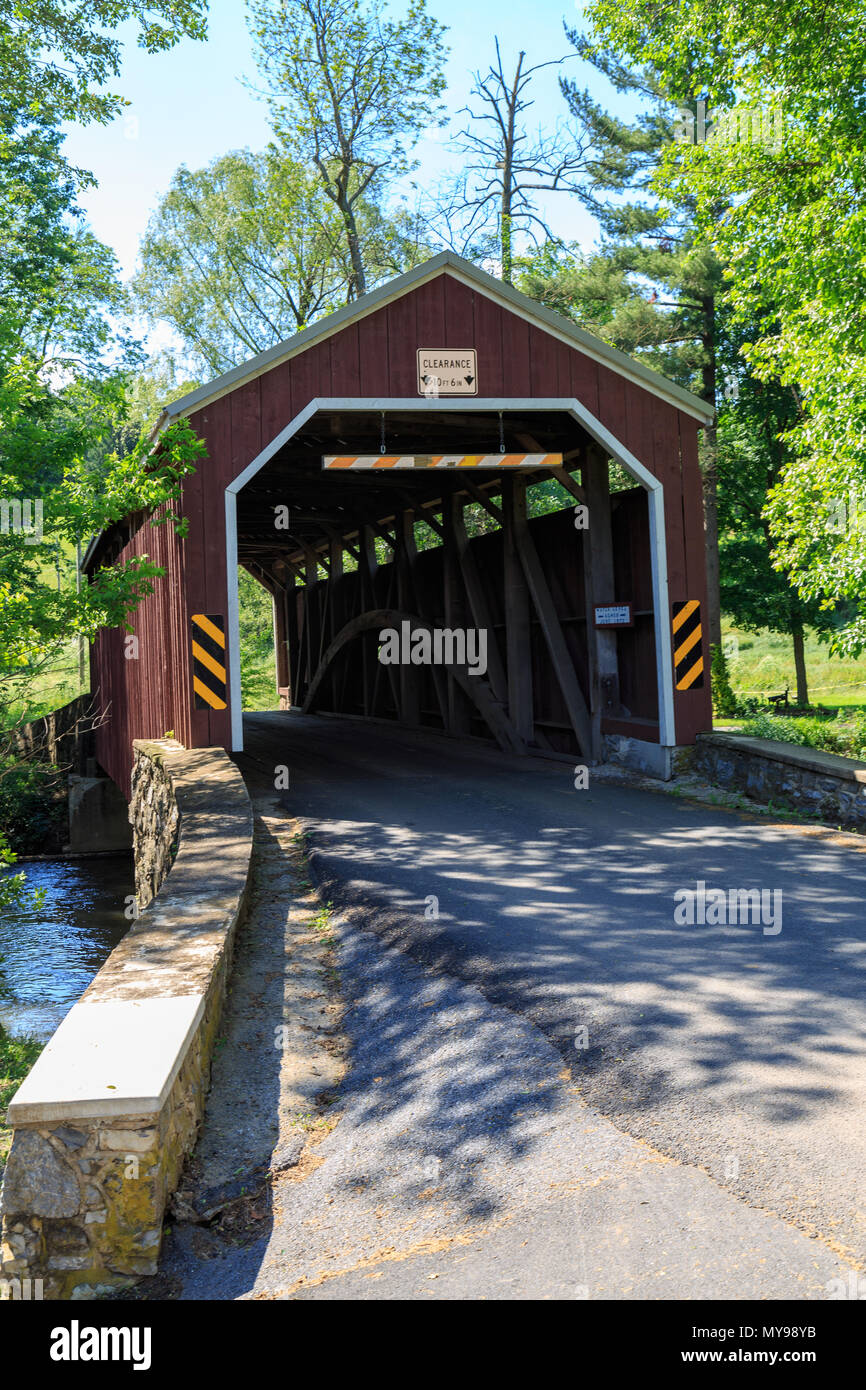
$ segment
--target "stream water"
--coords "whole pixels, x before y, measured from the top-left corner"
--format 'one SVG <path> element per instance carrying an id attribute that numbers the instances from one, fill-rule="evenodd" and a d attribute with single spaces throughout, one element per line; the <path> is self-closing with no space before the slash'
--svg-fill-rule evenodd
<path id="1" fill-rule="evenodd" d="M 28 886 L 46 890 L 42 908 L 0 916 L 0 1021 L 10 1034 L 29 1034 L 46 1041 L 132 924 L 124 915 L 125 898 L 134 892 L 132 855 L 121 855 L 86 859 L 24 862 L 17 867 L 25 870 Z"/>

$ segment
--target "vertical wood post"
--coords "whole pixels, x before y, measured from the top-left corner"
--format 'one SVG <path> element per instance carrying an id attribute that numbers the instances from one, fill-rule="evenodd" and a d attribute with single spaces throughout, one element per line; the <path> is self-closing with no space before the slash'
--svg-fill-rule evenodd
<path id="1" fill-rule="evenodd" d="M 488 601 L 475 556 L 470 547 L 461 505 L 453 514 L 454 533 L 461 570 L 475 628 L 487 630 L 487 677 L 494 697 L 505 706 L 507 699 L 507 683 Z"/>
<path id="2" fill-rule="evenodd" d="M 584 756 L 591 757 L 592 739 L 589 711 L 577 677 L 572 657 L 567 644 L 552 595 L 527 522 L 524 492 L 524 503 L 522 509 L 515 509 L 514 522 L 514 538 L 526 581 L 563 697 L 579 749 Z"/>
<path id="3" fill-rule="evenodd" d="M 463 502 L 453 494 L 443 500 L 443 608 L 446 627 L 453 629 L 465 628 L 467 624 L 467 615 L 456 534 L 459 525 L 463 523 Z M 450 671 L 447 677 L 447 729 L 453 736 L 467 736 L 471 730 L 471 703 Z"/>
<path id="4" fill-rule="evenodd" d="M 397 574 L 398 609 L 411 612 L 415 610 L 414 587 L 412 581 L 412 562 L 416 555 L 413 520 L 413 513 L 403 510 L 396 519 L 396 543 L 395 566 Z M 399 668 L 400 721 L 411 726 L 417 726 L 420 721 L 420 686 L 418 670 L 414 666 L 401 664 Z"/>
<path id="5" fill-rule="evenodd" d="M 509 718 L 524 742 L 533 742 L 534 735 L 530 600 L 517 548 L 516 531 L 519 522 L 526 523 L 526 479 L 517 475 L 504 477 L 502 495 L 503 518 L 504 588 L 506 631 L 507 692 Z"/>
<path id="6" fill-rule="evenodd" d="M 282 583 L 275 587 L 273 595 L 273 614 L 275 657 L 275 674 L 278 699 L 280 698 L 280 689 L 285 690 L 290 684 L 289 678 L 288 641 L 286 602 L 286 589 Z"/>
<path id="7" fill-rule="evenodd" d="M 348 617 L 344 612 L 344 601 L 339 587 L 343 574 L 343 546 L 339 536 L 332 536 L 329 545 L 329 619 L 325 644 L 326 648 L 336 636 Z M 329 683 L 330 687 L 331 709 L 336 712 L 341 708 L 342 683 L 339 678 L 338 665 L 345 667 L 345 661 L 333 665 Z"/>
<path id="8" fill-rule="evenodd" d="M 305 580 L 303 594 L 303 631 L 304 667 L 302 681 L 302 689 L 299 693 L 299 704 L 305 695 L 315 671 L 318 646 L 316 617 L 314 600 L 318 566 L 316 557 L 310 548 L 305 546 Z"/>
<path id="9" fill-rule="evenodd" d="M 609 471 L 607 460 L 597 449 L 589 448 L 584 480 L 589 514 L 588 537 L 594 604 L 611 604 L 616 598 L 615 585 Z M 593 624 L 589 635 L 594 641 L 599 697 L 600 717 L 618 715 L 621 711 L 616 631 L 596 628 Z"/>
<path id="10" fill-rule="evenodd" d="M 375 590 L 374 581 L 378 566 L 375 544 L 375 536 L 372 528 L 367 525 L 362 525 L 359 531 L 359 580 L 358 584 L 359 598 L 359 614 L 375 607 Z M 362 638 L 362 662 L 363 712 L 365 716 L 373 715 L 373 684 L 377 662 L 373 656 L 368 635 L 364 634 Z"/>

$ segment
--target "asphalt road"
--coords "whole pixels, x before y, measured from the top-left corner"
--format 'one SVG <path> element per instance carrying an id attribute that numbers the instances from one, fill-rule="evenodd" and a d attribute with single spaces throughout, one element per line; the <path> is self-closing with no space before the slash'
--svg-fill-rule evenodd
<path id="1" fill-rule="evenodd" d="M 184 1297 L 822 1298 L 829 1280 L 866 1261 L 866 1003 L 864 999 L 866 858 L 852 839 L 689 804 L 674 796 L 595 781 L 576 791 L 568 764 L 516 759 L 435 737 L 323 718 L 249 715 L 243 768 L 261 797 L 281 766 L 289 768 L 290 790 L 272 793 L 273 804 L 305 823 L 315 873 L 338 912 L 352 1057 L 341 1122 L 321 1147 L 323 1165 L 304 1181 L 277 1193 L 272 1231 L 257 1245 L 186 1278 Z M 779 890 L 777 925 L 677 925 L 674 894 L 702 882 L 709 888 Z"/>

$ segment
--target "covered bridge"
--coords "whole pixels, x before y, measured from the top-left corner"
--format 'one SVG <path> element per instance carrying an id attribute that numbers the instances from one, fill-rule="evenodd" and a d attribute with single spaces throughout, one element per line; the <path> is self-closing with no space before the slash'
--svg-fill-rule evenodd
<path id="1" fill-rule="evenodd" d="M 170 730 L 187 747 L 243 748 L 237 569 L 241 565 L 272 594 L 276 658 L 274 706 L 380 719 L 495 740 L 504 748 L 598 761 L 616 744 L 666 776 L 671 752 L 711 725 L 708 657 L 702 632 L 706 582 L 698 429 L 713 419 L 710 405 L 453 254 L 443 253 L 166 407 L 158 427 L 184 416 L 207 444 L 207 457 L 184 483 L 180 509 L 190 525 L 185 539 L 138 516 L 101 534 L 87 550 L 85 569 L 146 554 L 166 571 L 134 616 L 137 656 L 120 629 L 104 630 L 92 648 L 92 688 L 105 717 L 96 735 L 98 763 L 128 795 L 133 738 L 160 737 Z M 452 656 L 441 664 L 382 664 L 382 629 L 408 634 L 475 631 L 486 636 L 484 671 Z M 554 477 L 561 485 L 559 509 L 533 517 L 533 487 Z M 469 536 L 464 513 L 472 503 L 489 522 L 484 534 Z M 419 548 L 418 523 L 427 522 L 438 543 Z"/>

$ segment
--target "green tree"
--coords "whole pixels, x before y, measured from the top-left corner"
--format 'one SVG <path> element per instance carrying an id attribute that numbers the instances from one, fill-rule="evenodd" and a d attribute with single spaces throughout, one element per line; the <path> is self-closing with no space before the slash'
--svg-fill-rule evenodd
<path id="1" fill-rule="evenodd" d="M 803 599 L 784 570 L 773 563 L 774 545 L 767 513 L 767 499 L 789 462 L 791 452 L 783 440 L 799 415 L 796 393 L 777 381 L 763 381 L 748 370 L 740 351 L 747 335 L 742 325 L 733 324 L 731 310 L 722 314 L 717 356 L 728 386 L 719 410 L 718 439 L 719 509 L 722 608 L 738 627 L 753 631 L 768 629 L 791 637 L 794 660 L 797 704 L 805 708 L 809 702 L 805 646 L 805 626 L 830 634 L 837 620 L 816 601 Z"/>
<path id="2" fill-rule="evenodd" d="M 41 115 L 55 124 L 62 120 L 107 122 L 116 116 L 125 103 L 123 98 L 105 88 L 120 73 L 123 44 L 113 31 L 126 20 L 138 21 L 138 45 L 151 54 L 169 49 L 184 37 L 205 38 L 207 0 L 88 0 L 84 5 L 75 0 L 0 0 L 0 62 L 4 99 L 15 109 Z"/>
<path id="3" fill-rule="evenodd" d="M 425 128 L 440 119 L 444 52 L 444 27 L 427 13 L 424 0 L 411 0 L 405 18 L 385 19 L 381 0 L 249 0 L 250 24 L 259 65 L 268 87 L 268 102 L 276 135 L 293 160 L 316 171 L 324 192 L 338 212 L 351 268 L 348 298 L 366 293 L 370 277 L 367 238 L 358 212 L 363 201 L 381 203 L 388 187 L 411 168 L 410 151 Z"/>
<path id="4" fill-rule="evenodd" d="M 716 362 L 717 310 L 723 275 L 718 260 L 695 228 L 695 199 L 683 189 L 660 198 L 655 181 L 665 152 L 674 141 L 682 93 L 675 99 L 661 72 L 642 59 L 629 68 L 608 45 L 592 44 L 584 33 L 565 29 L 578 56 L 591 63 L 617 93 L 642 103 L 636 118 L 625 121 L 611 114 L 592 94 L 564 75 L 559 83 L 572 117 L 607 154 L 603 166 L 597 173 L 594 186 L 582 189 L 581 198 L 600 221 L 603 235 L 602 251 L 582 268 L 582 276 L 601 307 L 604 338 L 693 390 L 715 408 L 721 391 Z M 717 442 L 714 425 L 703 429 L 700 444 L 707 564 L 708 607 L 707 626 L 711 646 L 721 642 L 718 518 Z M 605 300 L 614 308 L 610 315 L 604 307 Z"/>
<path id="5" fill-rule="evenodd" d="M 122 622 L 158 571 L 146 564 L 103 573 L 74 598 L 56 593 L 46 577 L 45 530 L 50 529 L 52 546 L 64 535 L 79 540 L 136 505 L 158 507 L 170 502 L 200 447 L 185 429 L 169 438 L 159 459 L 145 461 L 144 452 L 103 467 L 96 477 L 86 458 L 118 409 L 120 370 L 133 362 L 132 343 L 111 325 L 123 301 L 111 253 L 82 226 L 74 195 L 91 177 L 67 165 L 56 126 L 63 120 L 110 121 L 125 104 L 106 84 L 119 73 L 122 46 L 112 30 L 125 19 L 139 20 L 138 44 L 151 53 L 172 47 L 182 36 L 204 37 L 205 0 L 92 0 L 85 6 L 70 0 L 0 0 L 0 499 L 0 729 L 14 692 L 26 684 L 62 638 L 74 631 L 93 631 L 100 622 Z M 23 875 L 8 872 L 16 860 L 0 827 L 0 911 L 39 903 L 26 889 Z M 34 1045 L 9 1043 L 19 1063 L 33 1061 Z"/>
<path id="6" fill-rule="evenodd" d="M 176 331 L 192 367 L 209 378 L 286 338 L 349 299 L 353 273 L 339 213 L 322 188 L 319 176 L 272 146 L 258 155 L 246 150 L 225 154 L 200 171 L 179 170 L 150 222 L 140 250 L 141 267 L 132 285 L 139 308 L 154 322 L 166 322 Z M 362 229 L 368 265 L 378 277 L 404 269 L 420 255 L 411 227 L 400 219 L 387 219 L 367 199 L 355 204 L 355 223 Z"/>
<path id="7" fill-rule="evenodd" d="M 186 424 L 171 431 L 155 459 L 144 443 L 124 458 L 106 447 L 126 411 L 126 377 L 140 358 L 133 344 L 114 329 L 114 316 L 124 305 L 112 257 L 80 224 L 75 201 L 75 177 L 62 158 L 59 135 L 43 120 L 16 120 L 7 109 L 1 114 L 8 158 L 0 161 L 0 553 L 0 728 L 9 727 L 2 714 L 64 639 L 79 632 L 91 637 L 99 626 L 121 624 L 159 572 L 145 560 L 103 570 L 79 592 L 58 588 L 48 557 L 58 545 L 72 546 L 132 511 L 169 507 L 201 447 Z"/>
<path id="8" fill-rule="evenodd" d="M 866 644 L 866 562 L 860 524 L 836 525 L 841 505 L 859 521 L 866 510 L 866 302 L 866 112 L 863 101 L 863 9 L 858 0 L 779 0 L 683 0 L 662 9 L 651 0 L 593 0 L 588 12 L 599 40 L 632 60 L 653 62 L 671 89 L 705 99 L 714 120 L 705 143 L 671 145 L 657 184 L 665 195 L 694 199 L 698 227 L 725 267 L 730 299 L 742 321 L 755 330 L 741 350 L 759 378 L 794 386 L 801 409 L 787 439 L 791 455 L 771 496 L 770 517 L 777 543 L 776 562 L 789 573 L 806 599 L 817 599 L 831 612 L 844 605 L 849 617 L 833 636 L 833 649 L 854 654 Z"/>

